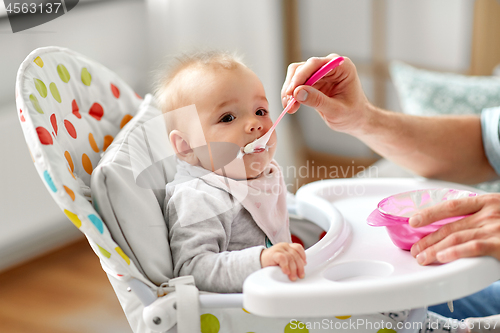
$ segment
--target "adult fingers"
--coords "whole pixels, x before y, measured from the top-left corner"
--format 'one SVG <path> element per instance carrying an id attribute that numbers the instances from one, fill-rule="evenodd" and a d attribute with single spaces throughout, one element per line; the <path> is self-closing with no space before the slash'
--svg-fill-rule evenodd
<path id="1" fill-rule="evenodd" d="M 283 107 L 287 105 L 288 98 L 290 94 L 286 95 L 286 91 L 295 73 L 296 69 L 304 64 L 304 62 L 299 62 L 297 63 L 293 63 L 288 66 L 287 70 L 287 74 L 281 90 L 281 95 Z"/>
<path id="2" fill-rule="evenodd" d="M 458 231 L 451 234 L 446 237 L 440 241 L 420 252 L 416 257 L 418 263 L 422 265 L 426 265 L 438 261 L 442 261 L 436 256 L 441 252 L 449 248 L 452 248 L 465 243 L 469 242 L 473 240 L 478 240 L 486 238 L 488 236 L 485 230 L 477 228 L 478 229 L 470 229 Z"/>
<path id="3" fill-rule="evenodd" d="M 334 58 L 339 56 L 335 54 L 331 54 L 325 57 L 314 57 L 310 58 L 302 65 L 296 68 L 293 76 L 291 79 L 289 84 L 285 91 L 285 95 L 291 95 L 297 86 L 304 84 L 307 80 L 310 77 L 321 67 Z"/>
<path id="4" fill-rule="evenodd" d="M 293 114 L 299 109 L 300 105 L 300 103 L 294 101 L 293 105 L 290 108 L 286 113 Z M 285 107 L 289 105 L 287 104 L 291 101 L 292 97 L 290 96 L 289 95 L 286 99 L 286 105 Z"/>
<path id="5" fill-rule="evenodd" d="M 436 231 L 424 237 L 417 242 L 413 245 L 410 251 L 415 258 L 419 253 L 433 245 L 441 241 L 450 235 L 459 231 L 464 230 L 475 228 L 477 224 L 478 217 L 474 216 L 469 216 L 462 219 L 445 225 L 440 228 Z"/>
<path id="6" fill-rule="evenodd" d="M 455 246 L 450 247 L 437 253 L 436 257 L 439 262 L 444 263 L 450 262 L 460 258 L 476 257 L 481 256 L 492 256 L 496 258 L 496 259 L 500 259 L 499 249 L 500 249 L 500 238 L 490 238 L 488 239 L 475 239 L 465 243 L 459 244 Z"/>
<path id="7" fill-rule="evenodd" d="M 409 222 L 410 226 L 415 227 L 421 227 L 446 218 L 451 217 L 472 214 L 480 210 L 483 206 L 481 195 L 475 197 L 470 197 L 445 201 L 439 204 L 422 210 L 410 217 Z"/>

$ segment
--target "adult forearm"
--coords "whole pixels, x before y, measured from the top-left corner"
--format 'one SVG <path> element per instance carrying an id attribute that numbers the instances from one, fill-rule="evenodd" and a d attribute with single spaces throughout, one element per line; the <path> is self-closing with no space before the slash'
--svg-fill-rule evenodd
<path id="1" fill-rule="evenodd" d="M 497 176 L 486 157 L 482 143 L 480 117 L 474 116 L 419 117 L 382 110 L 369 105 L 370 112 L 366 112 L 366 118 L 362 126 L 351 133 L 359 138 L 379 154 L 420 175 L 426 177 L 471 184 L 493 179 Z"/>

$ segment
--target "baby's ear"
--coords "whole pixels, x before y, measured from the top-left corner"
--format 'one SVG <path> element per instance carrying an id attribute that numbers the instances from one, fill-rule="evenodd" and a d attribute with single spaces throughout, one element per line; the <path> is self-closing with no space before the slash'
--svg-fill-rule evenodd
<path id="1" fill-rule="evenodd" d="M 192 165 L 198 165 L 199 161 L 190 145 L 186 134 L 181 132 L 178 130 L 172 130 L 169 135 L 169 139 L 176 154 L 180 159 Z"/>

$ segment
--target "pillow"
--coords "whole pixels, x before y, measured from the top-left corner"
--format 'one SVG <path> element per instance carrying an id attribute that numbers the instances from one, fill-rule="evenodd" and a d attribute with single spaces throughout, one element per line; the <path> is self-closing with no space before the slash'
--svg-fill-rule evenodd
<path id="1" fill-rule="evenodd" d="M 495 106 L 500 106 L 500 77 L 492 76 L 469 76 L 450 73 L 442 73 L 419 69 L 400 62 L 393 62 L 390 66 L 390 73 L 400 99 L 404 113 L 422 116 L 480 114 L 482 109 Z"/>
<path id="2" fill-rule="evenodd" d="M 172 262 L 168 240 L 168 232 L 162 212 L 166 183 L 172 180 L 176 170 L 175 155 L 170 146 L 162 113 L 156 108 L 152 95 L 147 95 L 139 108 L 139 112 L 116 137 L 103 156 L 93 173 L 91 178 L 92 198 L 108 228 L 112 237 L 138 268 L 140 272 L 157 285 L 167 281 L 173 276 Z"/>
<path id="3" fill-rule="evenodd" d="M 442 73 L 419 69 L 400 62 L 392 62 L 390 66 L 390 73 L 400 99 L 404 113 L 421 116 L 480 114 L 483 109 L 500 105 L 500 76 L 469 76 L 450 73 Z M 478 183 L 475 187 L 488 192 L 500 192 L 500 181 Z"/>

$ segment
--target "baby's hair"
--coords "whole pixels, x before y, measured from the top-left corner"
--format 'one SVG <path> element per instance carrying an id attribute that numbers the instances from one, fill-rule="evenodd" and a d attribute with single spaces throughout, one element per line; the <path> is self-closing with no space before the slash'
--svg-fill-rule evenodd
<path id="1" fill-rule="evenodd" d="M 239 65 L 246 66 L 238 55 L 225 51 L 199 51 L 197 52 L 183 54 L 177 57 L 170 63 L 166 69 L 159 72 L 156 82 L 154 93 L 159 106 L 163 113 L 173 110 L 186 105 L 183 105 L 182 87 L 172 87 L 172 83 L 176 77 L 180 75 L 185 70 L 189 68 L 211 68 L 213 69 L 222 68 L 230 70 L 237 68 Z"/>

